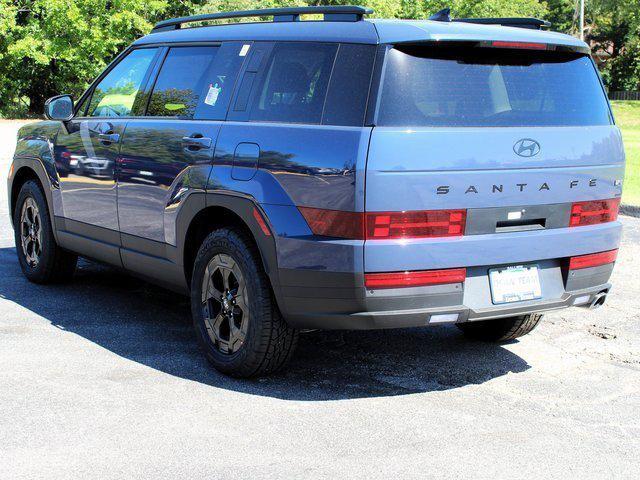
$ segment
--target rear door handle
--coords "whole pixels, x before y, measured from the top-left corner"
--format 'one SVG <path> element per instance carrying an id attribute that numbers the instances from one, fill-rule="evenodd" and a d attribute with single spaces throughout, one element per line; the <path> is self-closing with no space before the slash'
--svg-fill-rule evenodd
<path id="1" fill-rule="evenodd" d="M 186 136 L 182 138 L 182 144 L 185 149 L 192 151 L 211 148 L 212 143 L 212 139 L 207 137 L 202 137 L 197 134 L 192 136 Z"/>
<path id="2" fill-rule="evenodd" d="M 118 143 L 120 138 L 120 135 L 116 133 L 100 133 L 98 136 L 100 142 L 106 145 L 112 144 L 114 143 Z"/>

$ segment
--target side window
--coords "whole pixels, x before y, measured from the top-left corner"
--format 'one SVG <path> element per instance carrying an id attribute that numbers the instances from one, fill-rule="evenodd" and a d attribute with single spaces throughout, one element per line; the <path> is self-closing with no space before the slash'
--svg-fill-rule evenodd
<path id="1" fill-rule="evenodd" d="M 250 44 L 238 42 L 230 42 L 222 44 L 217 53 L 203 83 L 204 89 L 195 114 L 195 119 L 220 120 L 225 120 L 239 71 L 245 59 Z"/>
<path id="2" fill-rule="evenodd" d="M 202 97 L 204 86 L 210 66 L 217 53 L 219 47 L 209 46 L 201 47 L 174 47 L 170 49 L 163 63 L 152 92 L 147 111 L 147 116 L 176 116 L 182 118 L 193 118 L 197 108 L 201 101 L 212 102 L 213 94 L 204 93 L 205 97 Z M 210 89 L 219 88 L 219 82 L 214 84 L 212 79 Z"/>
<path id="3" fill-rule="evenodd" d="M 94 117 L 122 117 L 129 116 L 134 108 L 134 104 L 142 86 L 146 74 L 156 53 L 156 48 L 133 50 L 110 71 L 94 89 L 90 103 L 87 115 Z"/>
<path id="4" fill-rule="evenodd" d="M 273 121 L 303 123 L 320 123 L 328 84 L 337 48 L 336 44 L 279 43 L 275 47 L 267 65 L 263 80 L 259 86 L 251 107 L 250 120 L 261 121 Z"/>
<path id="5" fill-rule="evenodd" d="M 376 47 L 372 45 L 342 44 L 340 46 L 334 69 L 332 73 L 322 120 L 323 124 L 330 125 L 363 126 L 375 57 Z"/>

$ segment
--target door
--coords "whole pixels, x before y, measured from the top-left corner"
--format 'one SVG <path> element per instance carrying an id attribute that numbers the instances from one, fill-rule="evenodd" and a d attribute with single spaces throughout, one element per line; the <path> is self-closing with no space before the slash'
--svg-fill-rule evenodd
<path id="1" fill-rule="evenodd" d="M 70 121 L 60 130 L 55 147 L 56 163 L 59 168 L 65 230 L 111 243 L 111 239 L 118 244 L 118 227 L 115 168 L 128 117 L 135 111 L 142 96 L 141 92 L 158 49 L 146 48 L 132 51 L 116 64 L 96 86 L 89 98 L 79 109 L 77 118 Z"/>
<path id="2" fill-rule="evenodd" d="M 118 215 L 123 249 L 150 252 L 163 257 L 165 244 L 176 245 L 175 225 L 176 215 L 182 203 L 191 193 L 204 191 L 221 122 L 225 117 L 236 76 L 244 57 L 241 43 L 227 43 L 222 45 L 176 46 L 168 49 L 150 95 L 145 117 L 133 119 L 129 122 L 123 143 L 118 168 Z M 136 270 L 138 262 L 131 261 L 128 268 Z M 129 257 L 125 251 L 122 258 L 126 266 Z"/>

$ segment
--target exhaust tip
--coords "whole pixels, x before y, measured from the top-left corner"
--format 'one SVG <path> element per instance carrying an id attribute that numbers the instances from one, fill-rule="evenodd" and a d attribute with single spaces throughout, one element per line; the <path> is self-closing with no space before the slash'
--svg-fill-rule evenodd
<path id="1" fill-rule="evenodd" d="M 607 294 L 606 292 L 601 292 L 597 294 L 596 294 L 594 298 L 589 305 L 590 310 L 591 309 L 596 309 L 600 307 L 604 304 L 606 300 Z"/>

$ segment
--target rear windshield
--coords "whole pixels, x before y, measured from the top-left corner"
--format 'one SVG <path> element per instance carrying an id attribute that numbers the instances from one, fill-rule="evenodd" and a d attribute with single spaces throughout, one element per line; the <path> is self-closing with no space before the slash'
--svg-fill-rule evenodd
<path id="1" fill-rule="evenodd" d="M 511 50 L 491 48 L 477 48 L 408 46 L 394 48 L 389 51 L 384 76 L 377 124 L 391 126 L 458 126 L 465 127 L 482 126 L 487 127 L 510 126 L 569 126 L 610 125 L 611 121 L 607 102 L 598 77 L 589 57 L 583 54 L 525 50 Z"/>

